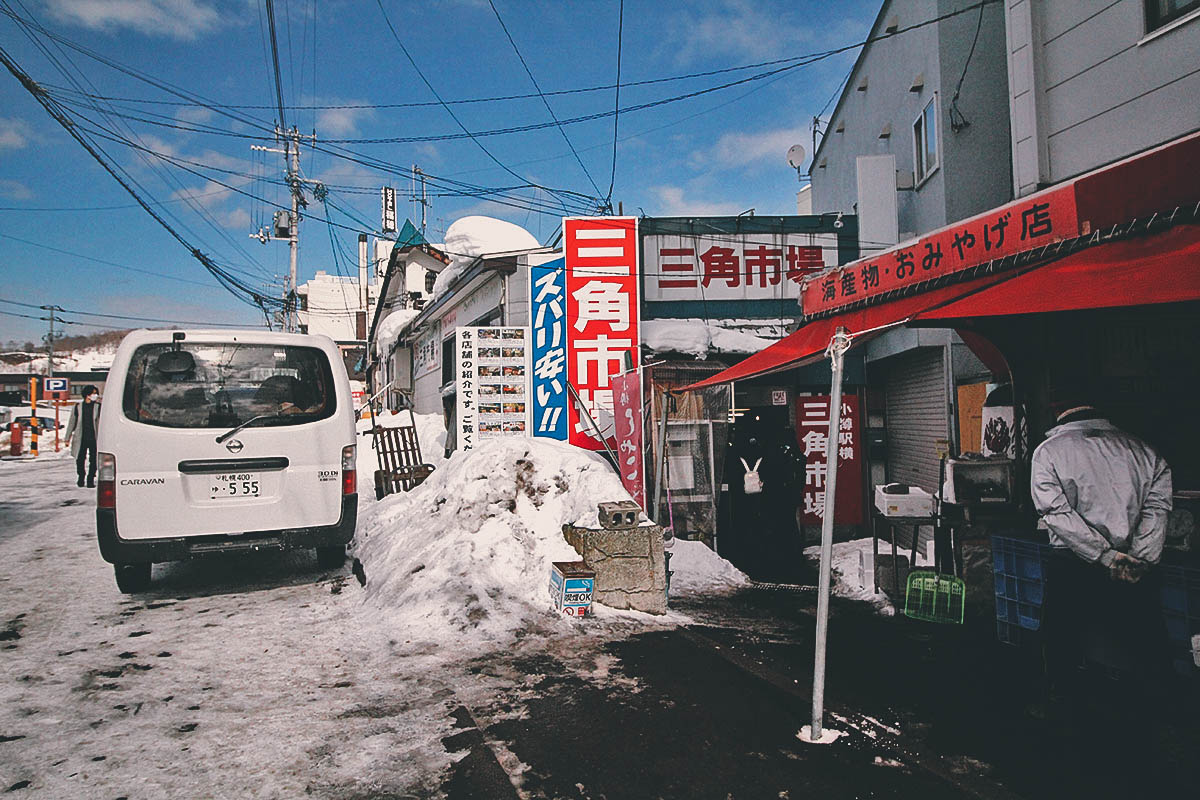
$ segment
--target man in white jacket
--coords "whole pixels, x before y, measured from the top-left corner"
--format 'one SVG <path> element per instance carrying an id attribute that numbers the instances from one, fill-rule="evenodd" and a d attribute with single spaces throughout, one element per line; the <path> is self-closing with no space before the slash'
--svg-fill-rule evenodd
<path id="1" fill-rule="evenodd" d="M 1045 607 L 1047 645 L 1052 679 L 1064 690 L 1072 668 L 1079 666 L 1088 643 L 1102 640 L 1142 679 L 1157 681 L 1166 670 L 1166 636 L 1160 608 L 1158 570 L 1172 504 L 1172 472 L 1163 458 L 1144 441 L 1117 428 L 1092 406 L 1070 401 L 1058 403 L 1057 426 L 1050 429 L 1044 442 L 1033 453 L 1031 473 L 1032 500 L 1059 555 L 1050 566 Z"/>

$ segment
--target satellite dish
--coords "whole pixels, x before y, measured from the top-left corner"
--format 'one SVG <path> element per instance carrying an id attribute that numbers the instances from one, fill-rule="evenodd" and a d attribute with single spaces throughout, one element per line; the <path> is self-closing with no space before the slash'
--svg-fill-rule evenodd
<path id="1" fill-rule="evenodd" d="M 788 165 L 795 169 L 800 170 L 804 164 L 805 152 L 803 145 L 796 144 L 789 148 L 787 155 L 787 161 Z"/>

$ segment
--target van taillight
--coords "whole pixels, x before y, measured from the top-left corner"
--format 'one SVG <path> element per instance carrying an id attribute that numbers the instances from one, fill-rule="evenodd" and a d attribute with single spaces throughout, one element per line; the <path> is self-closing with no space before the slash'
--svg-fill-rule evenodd
<path id="1" fill-rule="evenodd" d="M 342 477 L 342 485 L 343 495 L 350 495 L 355 494 L 357 490 L 356 475 L 356 445 L 349 445 L 343 448 L 341 461 Z"/>
<path id="2" fill-rule="evenodd" d="M 97 459 L 98 469 L 97 496 L 98 508 L 115 508 L 116 482 L 116 475 L 115 456 L 108 453 L 97 453 Z"/>

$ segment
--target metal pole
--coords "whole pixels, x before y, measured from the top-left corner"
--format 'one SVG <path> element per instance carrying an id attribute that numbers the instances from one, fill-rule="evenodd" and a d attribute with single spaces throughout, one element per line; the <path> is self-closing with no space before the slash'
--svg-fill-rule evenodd
<path id="1" fill-rule="evenodd" d="M 298 319 L 297 301 L 298 226 L 301 189 L 299 178 L 299 137 L 293 133 L 285 133 L 289 138 L 289 144 L 285 145 L 289 155 L 288 175 L 291 186 L 291 214 L 289 222 L 289 282 L 288 305 L 288 332 L 296 332 Z"/>
<path id="2" fill-rule="evenodd" d="M 31 432 L 31 455 L 35 457 L 39 455 L 39 427 L 37 414 L 38 380 L 35 376 L 30 379 L 30 394 L 31 416 L 30 422 Z"/>
<path id="3" fill-rule="evenodd" d="M 832 372 L 829 427 L 828 432 L 826 462 L 825 499 L 823 513 L 820 558 L 812 704 L 811 739 L 816 743 L 822 736 L 826 651 L 830 592 L 832 545 L 836 491 L 838 440 L 841 412 L 844 355 L 852 342 L 845 328 L 839 327 L 833 337 L 826 352 L 831 360 Z"/>
<path id="4" fill-rule="evenodd" d="M 586 419 L 592 429 L 595 433 L 595 437 L 602 443 L 606 452 L 612 460 L 612 464 L 620 475 L 619 461 L 615 454 L 609 446 L 605 437 L 599 426 L 590 413 L 583 402 L 574 386 L 568 380 L 567 385 L 570 394 L 576 402 L 581 413 Z"/>
<path id="5" fill-rule="evenodd" d="M 663 406 L 661 424 L 658 433 L 658 445 L 655 469 L 655 495 L 653 513 L 653 521 L 659 525 L 659 515 L 661 499 L 663 492 L 663 487 L 667 424 L 670 404 L 670 394 L 669 390 L 664 390 L 662 397 Z"/>

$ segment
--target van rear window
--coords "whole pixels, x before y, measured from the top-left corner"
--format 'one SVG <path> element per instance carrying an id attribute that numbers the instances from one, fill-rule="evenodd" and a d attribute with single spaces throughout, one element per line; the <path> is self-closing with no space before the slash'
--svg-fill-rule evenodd
<path id="1" fill-rule="evenodd" d="M 316 348 L 244 343 L 184 343 L 176 354 L 172 343 L 144 345 L 134 350 L 123 393 L 124 416 L 140 423 L 175 428 L 231 428 L 260 416 L 254 425 L 283 426 L 306 423 L 330 417 L 336 409 L 336 393 L 326 353 Z"/>

